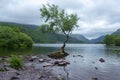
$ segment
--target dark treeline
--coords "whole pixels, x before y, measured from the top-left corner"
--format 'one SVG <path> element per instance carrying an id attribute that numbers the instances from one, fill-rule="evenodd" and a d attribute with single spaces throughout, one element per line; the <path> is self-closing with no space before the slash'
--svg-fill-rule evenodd
<path id="1" fill-rule="evenodd" d="M 106 35 L 104 41 L 105 44 L 110 45 L 120 46 L 120 35 Z"/>

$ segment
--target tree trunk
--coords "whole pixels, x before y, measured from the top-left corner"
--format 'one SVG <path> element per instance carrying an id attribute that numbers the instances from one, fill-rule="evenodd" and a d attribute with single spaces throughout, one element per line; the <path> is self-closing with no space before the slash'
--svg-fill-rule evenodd
<path id="1" fill-rule="evenodd" d="M 61 48 L 61 54 L 64 54 L 65 53 L 64 49 L 66 45 L 66 43 L 69 39 L 69 37 L 70 36 L 66 35 L 66 40 L 64 42 L 62 47 Z"/>

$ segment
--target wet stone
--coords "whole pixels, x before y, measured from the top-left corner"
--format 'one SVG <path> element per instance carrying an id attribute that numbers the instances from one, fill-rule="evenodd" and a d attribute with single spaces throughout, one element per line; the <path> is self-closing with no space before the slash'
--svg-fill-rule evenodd
<path id="1" fill-rule="evenodd" d="M 95 64 L 94 60 L 92 63 Z"/>
<path id="2" fill-rule="evenodd" d="M 45 63 L 44 62 L 43 67 L 53 66 L 53 64 L 51 63 Z"/>
<path id="3" fill-rule="evenodd" d="M 71 63 L 68 62 L 66 61 L 55 61 L 54 64 L 60 66 L 65 66 Z"/>
<path id="4" fill-rule="evenodd" d="M 97 69 L 99 68 L 95 67 L 96 70 L 99 70 Z"/>
<path id="5" fill-rule="evenodd" d="M 12 76 L 10 80 L 19 80 L 21 79 L 17 76 L 13 76 L 13 78 Z"/>
<path id="6" fill-rule="evenodd" d="M 98 80 L 98 78 L 92 78 L 92 80 Z"/>
<path id="7" fill-rule="evenodd" d="M 2 59 L 2 57 L 0 57 L 0 62 Z"/>
<path id="8" fill-rule="evenodd" d="M 99 60 L 100 62 L 104 62 L 106 61 L 102 58 L 100 58 Z"/>
<path id="9" fill-rule="evenodd" d="M 46 61 L 44 60 L 46 59 L 40 59 L 37 61 L 42 62 Z"/>
<path id="10" fill-rule="evenodd" d="M 35 61 L 33 60 L 37 59 L 39 58 L 37 56 L 30 56 L 32 57 L 28 60 L 31 61 Z"/>

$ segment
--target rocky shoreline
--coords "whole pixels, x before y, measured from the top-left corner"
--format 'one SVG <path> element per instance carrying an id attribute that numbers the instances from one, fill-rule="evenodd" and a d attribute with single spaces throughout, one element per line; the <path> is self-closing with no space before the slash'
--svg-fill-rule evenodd
<path id="1" fill-rule="evenodd" d="M 66 80 L 66 76 L 63 74 L 58 74 L 54 71 L 55 67 L 59 67 L 64 68 L 69 64 L 70 64 L 69 62 L 63 59 L 58 59 L 60 60 L 54 59 L 48 58 L 48 57 L 44 55 L 45 56 L 36 56 L 31 55 L 24 57 L 24 68 L 22 69 L 17 70 L 10 67 L 10 65 L 7 60 L 10 58 L 8 57 L 0 57 L 0 80 Z M 19 56 L 22 57 L 24 56 Z"/>

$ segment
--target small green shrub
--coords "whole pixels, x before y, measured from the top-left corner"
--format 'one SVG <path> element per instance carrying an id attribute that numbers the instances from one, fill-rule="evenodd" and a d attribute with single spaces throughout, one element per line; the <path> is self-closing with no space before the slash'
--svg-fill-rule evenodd
<path id="1" fill-rule="evenodd" d="M 24 65 L 23 60 L 21 57 L 14 55 L 13 54 L 9 60 L 10 66 L 15 69 L 20 69 L 21 68 L 22 69 Z"/>

